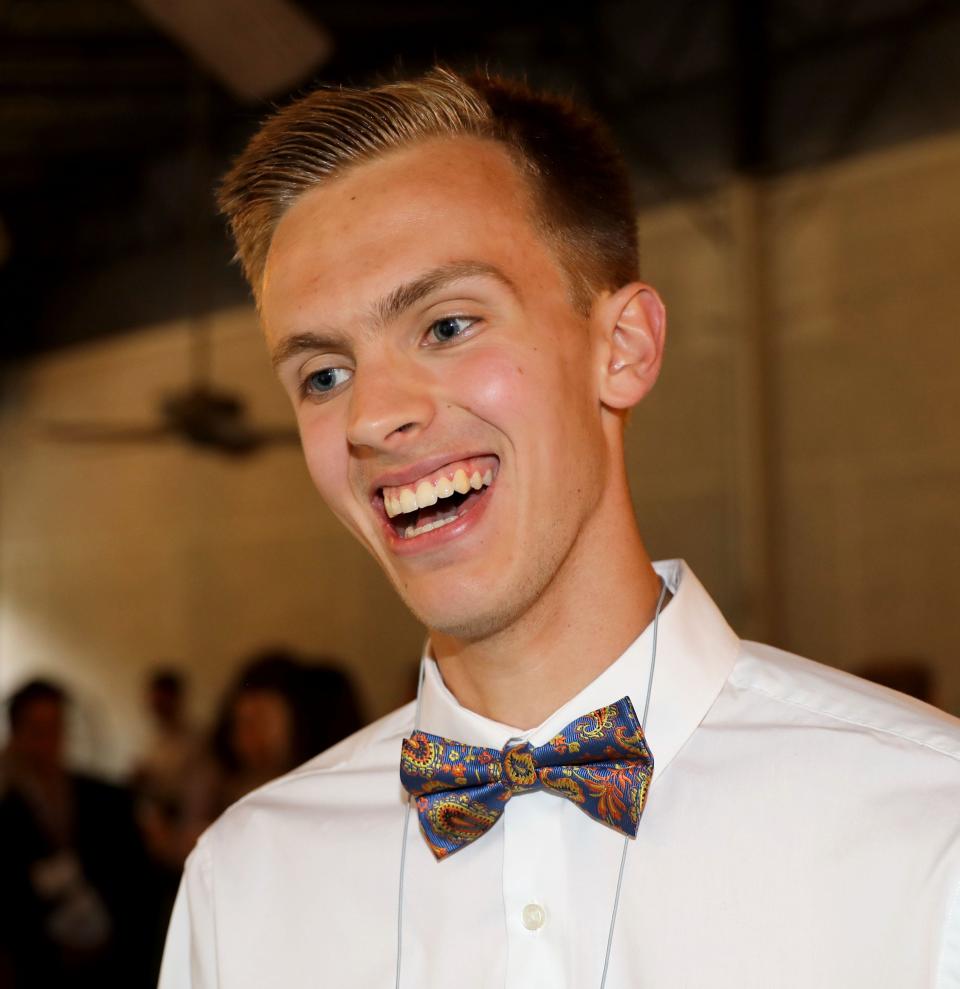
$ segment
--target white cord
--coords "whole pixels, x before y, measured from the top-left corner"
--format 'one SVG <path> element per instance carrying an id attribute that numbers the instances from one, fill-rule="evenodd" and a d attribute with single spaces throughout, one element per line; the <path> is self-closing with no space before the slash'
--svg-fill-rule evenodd
<path id="1" fill-rule="evenodd" d="M 613 908 L 610 923 L 600 985 L 600 989 L 604 989 L 607 977 L 614 933 L 629 843 L 629 839 L 625 835 L 624 839 Z M 647 688 L 641 725 L 641 730 L 645 727 L 650 704 L 657 650 L 658 623 L 660 614 L 667 591 L 666 583 L 661 580 L 661 590 L 656 607 L 653 625 L 651 657 Z"/>
<path id="2" fill-rule="evenodd" d="M 396 989 L 400 989 L 403 918 L 404 888 L 406 850 L 407 846 L 407 837 L 412 800 L 408 796 L 404 816 L 401 846 L 398 898 L 397 923 L 396 971 L 395 984 Z M 425 672 L 425 655 L 421 660 L 419 669 L 413 730 L 413 734 L 418 730 L 420 721 L 422 698 L 422 688 Z"/>
<path id="3" fill-rule="evenodd" d="M 403 917 L 405 866 L 408 829 L 412 800 L 408 799 L 404 816 L 400 861 L 397 919 L 397 936 L 395 989 L 400 989 Z M 625 836 L 622 852 L 614 901 L 606 947 L 600 989 L 605 989 L 606 982 L 627 854 L 629 839 Z M 667 591 L 666 583 L 661 580 L 661 590 L 656 607 L 653 624 L 651 659 L 643 715 L 641 721 L 641 730 L 645 727 L 649 708 L 656 660 L 659 617 Z M 425 673 L 425 659 L 421 659 L 418 682 L 413 732 L 418 731 L 421 712 L 422 686 Z"/>

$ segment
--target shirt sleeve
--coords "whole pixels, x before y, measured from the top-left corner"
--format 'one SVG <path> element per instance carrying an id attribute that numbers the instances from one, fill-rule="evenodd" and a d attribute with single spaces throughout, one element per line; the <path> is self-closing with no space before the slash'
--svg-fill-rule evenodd
<path id="1" fill-rule="evenodd" d="M 942 947 L 937 979 L 936 984 L 936 989 L 960 989 L 960 884 L 958 884 L 948 908 L 943 934 Z"/>
<path id="2" fill-rule="evenodd" d="M 216 961 L 216 937 L 212 882 L 212 864 L 209 851 L 202 838 L 187 860 L 168 930 L 160 973 L 158 989 L 217 989 L 219 984 Z"/>

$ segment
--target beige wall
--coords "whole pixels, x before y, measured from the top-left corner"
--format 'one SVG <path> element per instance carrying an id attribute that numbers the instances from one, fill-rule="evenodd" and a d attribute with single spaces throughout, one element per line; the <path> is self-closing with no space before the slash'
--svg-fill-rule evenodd
<path id="1" fill-rule="evenodd" d="M 140 690 L 144 673 L 161 658 L 180 662 L 191 671 L 198 714 L 208 715 L 222 687 L 244 655 L 261 646 L 280 643 L 310 652 L 338 655 L 355 670 L 370 714 L 381 713 L 402 697 L 420 648 L 420 634 L 372 563 L 344 533 L 315 496 L 296 446 L 276 447 L 248 459 L 229 460 L 172 442 L 147 445 L 64 445 L 39 441 L 28 430 L 43 420 L 151 421 L 157 396 L 181 383 L 187 370 L 187 327 L 168 325 L 58 355 L 33 366 L 18 378 L 18 407 L 6 416 L 3 465 L 2 611 L 0 615 L 0 692 L 5 693 L 30 673 L 45 672 L 72 684 L 81 699 L 77 746 L 82 760 L 118 772 L 142 740 Z M 220 314 L 215 321 L 215 374 L 220 383 L 248 395 L 254 417 L 266 424 L 291 424 L 290 411 L 269 370 L 253 315 L 245 310 Z"/>
<path id="2" fill-rule="evenodd" d="M 784 182 L 777 197 L 775 267 L 780 348 L 778 386 L 782 394 L 782 468 L 785 499 L 783 548 L 789 568 L 785 634 L 792 646 L 848 668 L 867 655 L 914 655 L 928 659 L 940 672 L 940 703 L 960 712 L 960 354 L 958 276 L 960 253 L 960 142 L 954 137 L 904 148 Z"/>
<path id="3" fill-rule="evenodd" d="M 633 416 L 628 453 L 636 504 L 653 553 L 688 558 L 740 632 L 752 636 L 768 629 L 776 643 L 850 669 L 874 655 L 916 655 L 936 665 L 944 707 L 960 711 L 957 602 L 960 597 L 960 346 L 955 268 L 960 260 L 960 137 L 899 148 L 755 188 L 734 185 L 705 200 L 646 212 L 640 222 L 646 277 L 660 288 L 672 317 L 668 359 L 657 393 Z M 178 660 L 192 671 L 197 715 L 206 715 L 241 657 L 274 642 L 340 656 L 357 674 L 371 717 L 404 697 L 421 635 L 367 557 L 344 535 L 314 495 L 295 447 L 279 447 L 236 462 L 175 444 L 66 447 L 38 439 L 33 425 L 44 420 L 150 421 L 158 396 L 186 379 L 188 327 L 172 324 L 52 355 L 13 377 L 2 419 L 3 482 L 0 497 L 0 695 L 37 671 L 59 676 L 73 686 L 81 700 L 75 751 L 83 762 L 120 772 L 143 740 L 139 693 L 144 672 L 159 659 Z M 270 425 L 291 422 L 286 402 L 271 376 L 250 311 L 223 312 L 213 319 L 215 379 L 249 396 L 254 418 Z"/>

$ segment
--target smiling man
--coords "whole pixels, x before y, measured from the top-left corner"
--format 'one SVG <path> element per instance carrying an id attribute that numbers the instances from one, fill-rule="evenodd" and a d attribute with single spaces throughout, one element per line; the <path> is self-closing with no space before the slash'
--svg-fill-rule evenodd
<path id="1" fill-rule="evenodd" d="M 960 731 L 956 721 L 932 709 L 822 666 L 737 639 L 690 570 L 678 562 L 652 565 L 633 514 L 623 456 L 625 417 L 657 381 L 664 346 L 664 309 L 654 290 L 639 280 L 634 221 L 625 168 L 600 126 L 571 105 L 495 79 L 463 79 L 439 69 L 422 79 L 366 90 L 323 90 L 308 95 L 268 120 L 228 175 L 221 193 L 280 381 L 294 403 L 311 477 L 324 500 L 374 557 L 429 633 L 418 699 L 237 804 L 201 839 L 188 864 L 169 935 L 161 983 L 164 989 L 333 986 L 588 987 L 960 987 Z"/>

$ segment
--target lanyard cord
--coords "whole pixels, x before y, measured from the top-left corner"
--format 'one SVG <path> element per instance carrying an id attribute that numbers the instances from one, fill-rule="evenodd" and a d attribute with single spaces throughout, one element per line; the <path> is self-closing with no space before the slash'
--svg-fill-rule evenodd
<path id="1" fill-rule="evenodd" d="M 395 989 L 400 989 L 405 867 L 408 828 L 412 801 L 408 799 L 404 815 L 401 846 L 398 893 L 396 966 Z M 605 989 L 611 951 L 629 843 L 629 839 L 625 836 L 621 857 L 600 985 L 600 989 Z M 643 715 L 641 719 L 641 730 L 645 727 L 650 704 L 656 659 L 659 616 L 668 590 L 665 582 L 661 580 L 661 589 L 654 615 L 653 624 L 651 657 Z M 418 731 L 421 716 L 422 688 L 425 672 L 425 656 L 420 663 L 413 731 Z"/>
<path id="2" fill-rule="evenodd" d="M 610 923 L 600 985 L 600 989 L 605 988 L 617 915 L 629 843 L 629 838 L 624 838 L 613 908 Z M 641 728 L 645 728 L 649 709 L 656 661 L 658 628 L 659 617 L 667 591 L 666 583 L 661 580 L 661 589 L 656 608 L 653 625 L 651 656 L 647 687 L 643 714 L 641 720 Z"/>
<path id="3" fill-rule="evenodd" d="M 407 844 L 407 837 L 412 801 L 408 796 L 404 815 L 400 861 L 398 892 L 397 927 L 396 968 L 395 988 L 400 989 L 404 891 L 405 864 Z M 425 674 L 425 654 L 421 659 L 419 668 L 413 732 L 418 730 L 421 716 L 422 696 L 422 687 Z"/>

